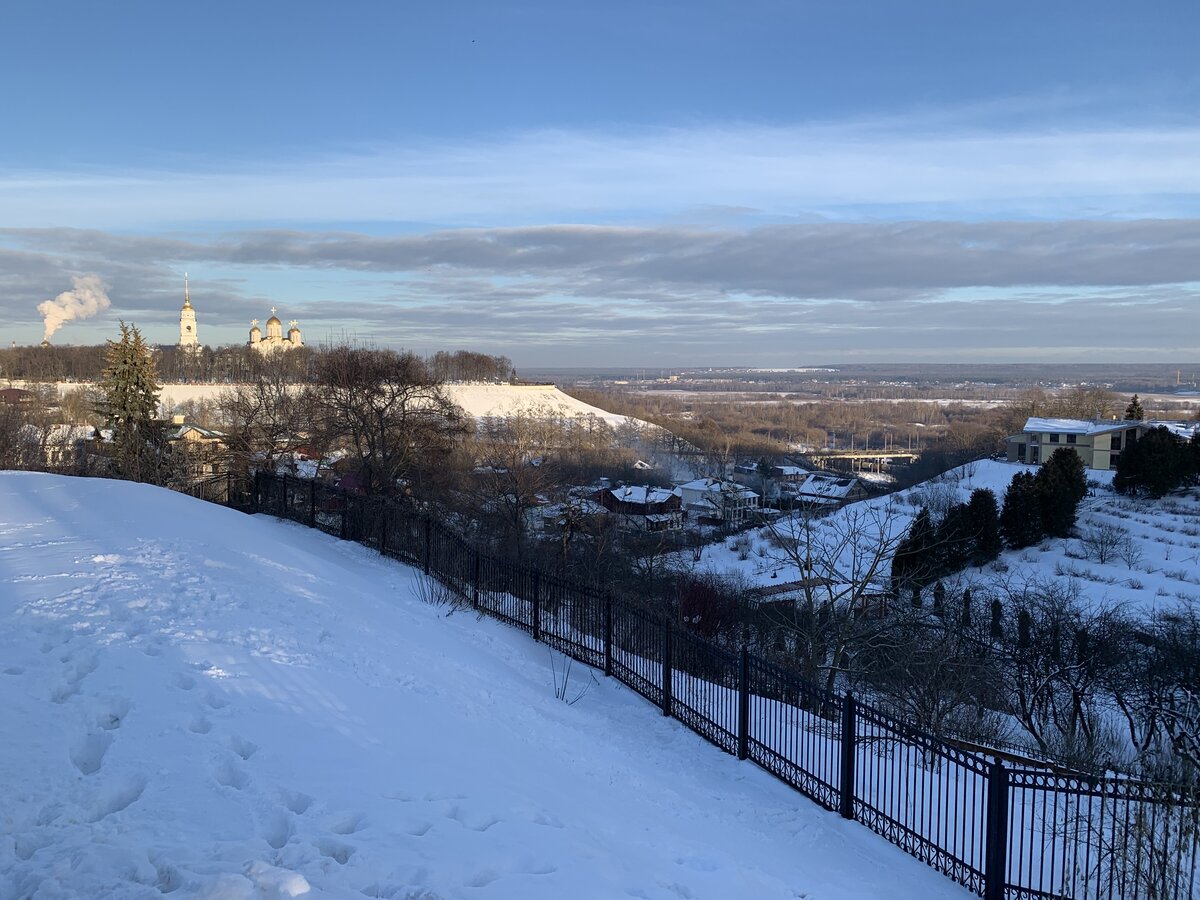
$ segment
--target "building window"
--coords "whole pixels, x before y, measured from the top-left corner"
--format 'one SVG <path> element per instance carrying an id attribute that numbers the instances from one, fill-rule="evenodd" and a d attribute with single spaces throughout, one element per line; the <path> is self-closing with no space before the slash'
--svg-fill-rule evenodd
<path id="1" fill-rule="evenodd" d="M 1120 451 L 1122 448 L 1122 436 L 1119 432 L 1113 434 L 1111 440 L 1111 451 Z"/>
<path id="2" fill-rule="evenodd" d="M 1049 435 L 1049 443 L 1060 443 L 1060 434 L 1054 433 Z"/>
<path id="3" fill-rule="evenodd" d="M 1024 463 L 1026 460 L 1026 455 L 1027 445 L 1024 443 L 1017 443 L 1017 461 Z"/>
<path id="4" fill-rule="evenodd" d="M 1067 434 L 1066 439 L 1068 444 L 1075 444 L 1077 439 L 1076 435 L 1072 434 Z"/>

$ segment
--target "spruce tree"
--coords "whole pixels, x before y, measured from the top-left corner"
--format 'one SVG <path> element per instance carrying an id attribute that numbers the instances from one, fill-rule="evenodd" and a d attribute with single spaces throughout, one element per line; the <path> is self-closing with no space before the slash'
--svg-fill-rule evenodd
<path id="1" fill-rule="evenodd" d="M 1160 426 L 1150 430 L 1123 450 L 1117 461 L 1117 471 L 1113 481 L 1114 489 L 1120 493 L 1137 495 L 1144 494 L 1153 498 L 1159 498 L 1192 480 L 1196 472 L 1192 447 L 1185 443 L 1164 427 Z"/>
<path id="2" fill-rule="evenodd" d="M 161 423 L 156 420 L 159 390 L 154 360 L 137 327 L 121 321 L 121 337 L 119 341 L 107 341 L 100 387 L 102 398 L 98 408 L 111 430 L 117 470 L 124 477 L 141 481 L 157 481 L 163 433 Z"/>
<path id="3" fill-rule="evenodd" d="M 971 549 L 970 565 L 982 566 L 998 557 L 1002 549 L 998 506 L 995 494 L 990 489 L 980 488 L 973 491 L 967 504 L 968 518 L 974 539 Z"/>
<path id="4" fill-rule="evenodd" d="M 1139 396 L 1135 393 L 1132 398 L 1125 411 L 1124 416 L 1125 420 L 1134 421 L 1143 421 L 1145 416 L 1144 411 L 1140 403 Z"/>
<path id="5" fill-rule="evenodd" d="M 1019 549 L 1038 543 L 1044 535 L 1042 524 L 1042 511 L 1035 476 L 1027 472 L 1019 472 L 1013 477 L 1005 494 L 1003 510 L 1000 515 L 1000 528 L 1006 543 L 1012 548 Z"/>
<path id="6" fill-rule="evenodd" d="M 1081 458 L 1072 448 L 1060 447 L 1051 456 L 1036 474 L 1036 486 L 1040 504 L 1043 530 L 1048 535 L 1055 537 L 1068 537 L 1075 524 L 1078 506 L 1087 493 L 1086 471 Z"/>

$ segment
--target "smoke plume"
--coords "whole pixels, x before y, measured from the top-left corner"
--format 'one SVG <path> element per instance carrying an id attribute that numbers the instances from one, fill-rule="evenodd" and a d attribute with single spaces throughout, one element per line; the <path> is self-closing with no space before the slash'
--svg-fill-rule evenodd
<path id="1" fill-rule="evenodd" d="M 55 298 L 41 302 L 37 308 L 44 319 L 44 340 L 48 340 L 61 326 L 70 321 L 89 318 L 110 307 L 110 300 L 106 292 L 106 287 L 99 277 L 94 275 L 72 277 L 73 289 L 61 293 Z"/>

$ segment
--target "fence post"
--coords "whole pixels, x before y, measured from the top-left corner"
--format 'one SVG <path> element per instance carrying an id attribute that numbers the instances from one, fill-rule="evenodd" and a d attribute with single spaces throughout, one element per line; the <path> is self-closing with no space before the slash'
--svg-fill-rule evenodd
<path id="1" fill-rule="evenodd" d="M 1004 900 L 1007 877 L 1007 857 L 1009 802 L 1009 783 L 1007 770 L 1000 760 L 996 760 L 988 769 L 988 796 L 986 810 L 986 837 L 984 875 L 984 900 Z"/>
<path id="2" fill-rule="evenodd" d="M 604 673 L 606 677 L 611 677 L 613 668 L 613 654 L 612 650 L 613 638 L 613 616 L 611 592 L 606 591 L 604 595 Z"/>
<path id="3" fill-rule="evenodd" d="M 477 609 L 480 604 L 481 564 L 481 553 L 478 545 L 474 545 L 473 581 L 472 606 Z"/>
<path id="4" fill-rule="evenodd" d="M 541 641 L 541 610 L 540 587 L 540 570 L 534 568 L 532 572 L 532 633 L 535 641 Z"/>
<path id="5" fill-rule="evenodd" d="M 316 523 L 316 481 L 315 478 L 310 480 L 309 485 L 309 517 L 308 521 L 309 527 L 315 527 Z"/>
<path id="6" fill-rule="evenodd" d="M 854 820 L 854 809 L 856 766 L 856 701 L 851 693 L 847 692 L 843 699 L 841 730 L 840 761 L 840 813 L 843 818 Z"/>
<path id="7" fill-rule="evenodd" d="M 259 512 L 261 505 L 261 472 L 256 469 L 254 473 L 252 493 L 252 505 L 255 512 Z"/>
<path id="8" fill-rule="evenodd" d="M 747 647 L 743 646 L 740 651 L 738 714 L 737 737 L 738 735 L 737 757 L 740 761 L 748 758 L 749 723 L 750 717 L 750 701 L 749 678 L 750 674 L 749 653 Z"/>
<path id="9" fill-rule="evenodd" d="M 289 476 L 285 473 L 282 480 L 283 481 L 282 502 L 281 517 L 287 518 L 291 518 L 290 512 L 289 493 Z"/>
<path id="10" fill-rule="evenodd" d="M 387 545 L 388 539 L 388 520 L 387 515 L 389 506 L 385 503 L 380 506 L 379 551 L 381 555 L 388 555 Z"/>
<path id="11" fill-rule="evenodd" d="M 672 684 L 673 680 L 672 663 L 672 628 L 670 620 L 664 621 L 663 640 L 662 685 L 662 712 L 664 716 L 670 716 L 672 711 Z"/>
<path id="12" fill-rule="evenodd" d="M 348 534 L 348 520 L 350 504 L 350 494 L 344 489 L 340 490 L 341 500 L 340 539 L 345 540 Z"/>
<path id="13" fill-rule="evenodd" d="M 431 549 L 431 531 L 432 525 L 430 515 L 424 516 L 424 540 L 423 563 L 423 570 L 425 575 L 429 575 L 430 571 Z"/>

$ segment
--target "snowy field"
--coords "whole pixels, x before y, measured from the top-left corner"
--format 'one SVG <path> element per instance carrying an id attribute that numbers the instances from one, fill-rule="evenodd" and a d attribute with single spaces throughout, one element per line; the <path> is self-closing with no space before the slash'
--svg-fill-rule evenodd
<path id="1" fill-rule="evenodd" d="M 574 706 L 556 699 L 549 651 L 513 629 L 420 602 L 414 571 L 302 527 L 240 514 L 145 485 L 4 472 L 0 476 L 0 699 L 6 720 L 0 741 L 0 898 L 103 897 L 332 898 L 709 898 L 713 899 L 967 897 L 967 893 L 866 830 L 822 810 L 755 767 L 722 754 L 630 692 L 576 665 L 571 686 L 589 689 Z"/>
<path id="2" fill-rule="evenodd" d="M 1111 489 L 1112 472 L 1087 471 L 1093 492 L 1080 505 L 1075 538 L 1045 540 L 1039 545 L 1017 551 L 1004 551 L 998 561 L 981 570 L 969 569 L 964 575 L 978 582 L 1052 579 L 1070 582 L 1095 606 L 1120 605 L 1147 613 L 1181 604 L 1200 604 L 1200 490 L 1182 491 L 1157 501 L 1121 496 Z M 922 506 L 928 506 L 937 518 L 951 502 L 966 503 L 975 488 L 992 489 L 1000 506 L 1011 478 L 1017 471 L 1036 471 L 1036 467 L 987 459 L 954 469 L 931 481 L 897 493 L 849 505 L 816 524 L 818 532 L 845 533 L 858 528 L 894 539 L 903 535 Z M 800 570 L 773 544 L 769 530 L 759 529 L 704 548 L 700 568 L 715 573 L 736 573 L 750 584 L 767 585 L 796 581 Z M 890 573 L 890 560 L 881 572 Z"/>

